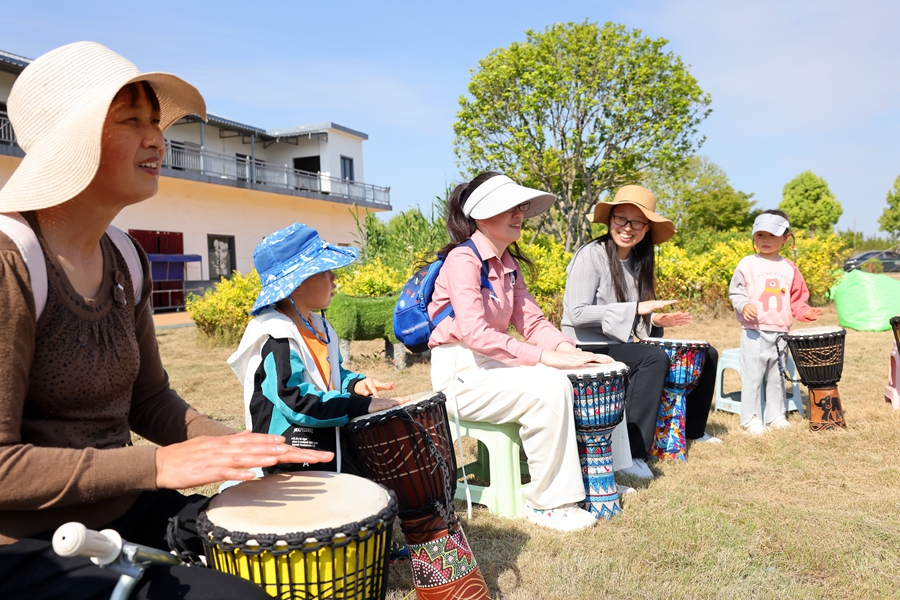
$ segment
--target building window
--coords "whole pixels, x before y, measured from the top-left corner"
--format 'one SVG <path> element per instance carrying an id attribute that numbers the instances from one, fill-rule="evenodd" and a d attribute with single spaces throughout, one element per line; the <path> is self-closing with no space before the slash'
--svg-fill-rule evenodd
<path id="1" fill-rule="evenodd" d="M 223 277 L 230 277 L 232 273 L 236 270 L 235 243 L 235 237 L 227 235 L 208 234 L 208 250 L 210 279 L 217 280 Z"/>
<path id="2" fill-rule="evenodd" d="M 299 157 L 293 159 L 293 169 L 314 173 L 318 173 L 321 171 L 320 156 L 316 155 L 317 156 Z"/>
<path id="3" fill-rule="evenodd" d="M 341 156 L 341 178 L 346 180 L 355 181 L 354 173 L 353 160 L 351 157 Z"/>

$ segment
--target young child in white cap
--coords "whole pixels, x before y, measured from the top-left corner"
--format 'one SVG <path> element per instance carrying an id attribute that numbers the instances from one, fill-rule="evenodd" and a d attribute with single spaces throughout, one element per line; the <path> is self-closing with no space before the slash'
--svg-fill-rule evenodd
<path id="1" fill-rule="evenodd" d="M 796 264 L 778 254 L 791 235 L 787 214 L 779 210 L 766 210 L 758 216 L 753 224 L 752 237 L 757 253 L 741 259 L 732 278 L 729 293 L 735 311 L 742 328 L 740 348 L 740 363 L 742 383 L 741 406 L 741 425 L 749 435 L 761 435 L 769 428 L 781 429 L 791 427 L 785 416 L 785 385 L 779 371 L 776 344 L 778 336 L 789 331 L 795 318 L 803 322 L 815 321 L 823 311 L 808 305 L 809 290 Z M 766 406 L 764 415 L 761 408 L 761 390 L 765 381 Z"/>

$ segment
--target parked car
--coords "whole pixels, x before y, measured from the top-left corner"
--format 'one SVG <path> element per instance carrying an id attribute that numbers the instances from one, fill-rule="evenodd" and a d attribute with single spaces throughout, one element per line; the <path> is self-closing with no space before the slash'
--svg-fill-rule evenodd
<path id="1" fill-rule="evenodd" d="M 843 268 L 846 271 L 857 269 L 868 271 L 900 272 L 900 253 L 886 250 L 876 250 L 865 252 L 850 258 L 844 263 Z M 883 269 L 877 269 L 877 267 L 870 269 L 866 263 L 870 262 L 874 263 L 879 260 L 882 265 Z"/>

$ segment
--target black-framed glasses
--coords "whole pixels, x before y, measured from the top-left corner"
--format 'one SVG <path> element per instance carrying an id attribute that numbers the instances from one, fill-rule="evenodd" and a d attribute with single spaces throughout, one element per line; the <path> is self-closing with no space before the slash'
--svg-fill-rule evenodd
<path id="1" fill-rule="evenodd" d="M 531 203 L 529 200 L 511 208 L 507 212 L 511 213 L 515 213 L 517 211 L 527 212 L 531 208 Z"/>
<path id="2" fill-rule="evenodd" d="M 630 220 L 622 216 L 617 215 L 613 215 L 612 220 L 617 226 L 624 227 L 628 224 L 634 231 L 641 231 L 645 229 L 645 228 L 651 224 L 648 222 L 637 220 Z"/>

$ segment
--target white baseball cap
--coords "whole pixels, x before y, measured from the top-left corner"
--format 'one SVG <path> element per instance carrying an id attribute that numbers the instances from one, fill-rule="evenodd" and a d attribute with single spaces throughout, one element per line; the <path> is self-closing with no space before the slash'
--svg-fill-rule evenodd
<path id="1" fill-rule="evenodd" d="M 753 224 L 752 235 L 759 231 L 765 231 L 776 236 L 781 236 L 790 229 L 789 221 L 783 217 L 776 214 L 767 213 L 758 215 Z"/>
<path id="2" fill-rule="evenodd" d="M 555 195 L 539 190 L 521 186 L 505 175 L 496 175 L 481 183 L 467 198 L 462 208 L 464 214 L 474 219 L 486 219 L 502 213 L 526 202 L 532 203 L 528 210 L 523 217 L 528 218 L 536 216 L 548 210 L 557 199 Z"/>

